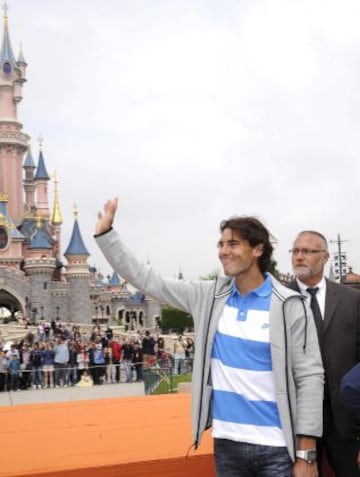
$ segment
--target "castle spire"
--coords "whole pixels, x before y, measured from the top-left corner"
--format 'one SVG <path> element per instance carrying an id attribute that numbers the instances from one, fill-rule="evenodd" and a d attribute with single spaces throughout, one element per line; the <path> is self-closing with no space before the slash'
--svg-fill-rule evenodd
<path id="1" fill-rule="evenodd" d="M 45 162 L 42 149 L 43 147 L 43 138 L 40 136 L 39 141 L 40 150 L 38 163 L 34 179 L 36 186 L 37 203 L 36 205 L 41 214 L 43 218 L 49 219 L 50 215 L 48 195 L 47 183 L 50 179 L 49 175 L 46 169 Z"/>
<path id="2" fill-rule="evenodd" d="M 11 45 L 8 24 L 8 7 L 5 1 L 2 6 L 3 12 L 3 30 L 1 47 L 0 52 L 0 159 L 0 192 L 8 194 L 9 199 L 8 203 L 9 211 L 16 225 L 20 224 L 23 214 L 23 200 L 22 195 L 18 192 L 21 190 L 23 181 L 22 174 L 22 164 L 23 156 L 28 148 L 28 136 L 22 132 L 22 124 L 17 121 L 17 105 L 22 98 L 22 86 L 25 81 L 25 66 L 20 67 L 17 63 Z"/>
<path id="3" fill-rule="evenodd" d="M 76 205 L 74 205 L 74 225 L 72 235 L 68 246 L 64 254 L 68 259 L 72 256 L 81 256 L 85 258 L 85 259 L 90 255 L 86 248 L 82 238 L 79 226 L 78 219 L 78 211 Z"/>
<path id="4" fill-rule="evenodd" d="M 63 223 L 62 216 L 60 209 L 59 193 L 58 188 L 58 181 L 56 172 L 55 171 L 53 180 L 54 184 L 54 205 L 52 217 L 52 224 L 55 225 L 60 225 Z"/>
<path id="5" fill-rule="evenodd" d="M 6 0 L 2 7 L 4 12 L 3 17 L 4 31 L 3 35 L 1 51 L 0 60 L 2 69 L 4 73 L 10 74 L 13 69 L 17 67 L 17 63 L 11 46 L 10 37 L 8 29 L 8 16 L 7 14 L 8 10 L 8 6 Z"/>

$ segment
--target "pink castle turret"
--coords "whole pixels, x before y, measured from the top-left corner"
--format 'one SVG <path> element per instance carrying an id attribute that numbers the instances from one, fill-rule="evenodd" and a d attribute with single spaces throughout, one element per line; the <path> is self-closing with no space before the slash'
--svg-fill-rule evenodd
<path id="1" fill-rule="evenodd" d="M 22 97 L 22 85 L 26 81 L 25 74 L 26 63 L 23 56 L 22 51 L 18 61 L 16 60 L 11 46 L 8 28 L 7 6 L 5 2 L 3 7 L 4 13 L 4 29 L 1 49 L 0 54 L 0 94 L 1 96 L 0 107 L 0 193 L 8 194 L 9 214 L 16 225 L 20 223 L 23 215 L 22 176 L 22 162 L 24 153 L 28 148 L 28 142 L 29 138 L 26 134 L 22 133 L 22 124 L 17 121 L 17 106 Z"/>

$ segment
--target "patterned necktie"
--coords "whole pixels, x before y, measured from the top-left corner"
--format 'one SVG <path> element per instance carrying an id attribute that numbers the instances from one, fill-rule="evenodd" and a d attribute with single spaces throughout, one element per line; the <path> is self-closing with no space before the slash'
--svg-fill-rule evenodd
<path id="1" fill-rule="evenodd" d="M 307 292 L 311 295 L 311 299 L 310 304 L 313 314 L 318 336 L 319 341 L 320 343 L 322 332 L 322 327 L 323 323 L 322 316 L 319 305 L 316 295 L 319 289 L 320 288 L 317 287 L 313 288 L 307 288 Z"/>

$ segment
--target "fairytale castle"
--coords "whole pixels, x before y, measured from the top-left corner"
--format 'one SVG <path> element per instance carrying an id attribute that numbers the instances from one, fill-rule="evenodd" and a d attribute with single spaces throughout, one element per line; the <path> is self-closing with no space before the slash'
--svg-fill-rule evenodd
<path id="1" fill-rule="evenodd" d="M 89 254 L 81 234 L 77 213 L 74 213 L 74 223 L 71 237 L 63 255 L 61 250 L 63 220 L 60 208 L 58 182 L 54 177 L 54 196 L 50 202 L 48 191 L 49 177 L 40 140 L 39 158 L 35 162 L 29 146 L 30 136 L 22 131 L 23 125 L 18 121 L 17 107 L 22 98 L 22 91 L 26 78 L 27 63 L 21 50 L 16 60 L 11 44 L 8 25 L 7 7 L 4 3 L 3 32 L 0 56 L 0 310 L 6 310 L 13 320 L 23 316 L 31 322 L 56 319 L 77 323 L 119 323 L 130 329 L 146 328 L 156 328 L 160 313 L 160 303 L 137 292 L 133 293 L 127 289 L 126 284 L 114 273 L 105 280 L 97 271 L 88 264 Z"/>

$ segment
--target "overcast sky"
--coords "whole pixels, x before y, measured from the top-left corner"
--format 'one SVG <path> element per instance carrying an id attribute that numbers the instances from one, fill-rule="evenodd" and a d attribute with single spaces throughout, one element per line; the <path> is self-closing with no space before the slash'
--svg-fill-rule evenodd
<path id="1" fill-rule="evenodd" d="M 278 241 L 275 254 L 280 270 L 286 273 L 291 271 L 289 249 L 297 232 L 302 229 L 316 229 L 334 241 L 340 233 L 351 265 L 360 273 L 360 228 L 358 224 L 360 149 L 360 6 L 359 0 L 247 0 L 59 0 L 10 0 L 8 13 L 11 42 L 17 57 L 20 41 L 29 68 L 18 113 L 25 132 L 31 134 L 33 156 L 37 161 L 39 133 L 44 137 L 43 151 L 48 172 L 57 171 L 63 220 L 63 251 L 67 247 L 73 225 L 73 204 L 77 203 L 82 236 L 90 253 L 89 264 L 96 265 L 105 276 L 111 271 L 98 250 L 92 236 L 97 211 L 108 197 L 119 196 L 120 204 L 116 224 L 128 244 L 140 258 L 150 261 L 162 273 L 174 276 L 181 270 L 186 278 L 197 278 L 219 268 L 216 246 L 219 221 L 232 215 L 255 215 L 265 223 Z"/>

